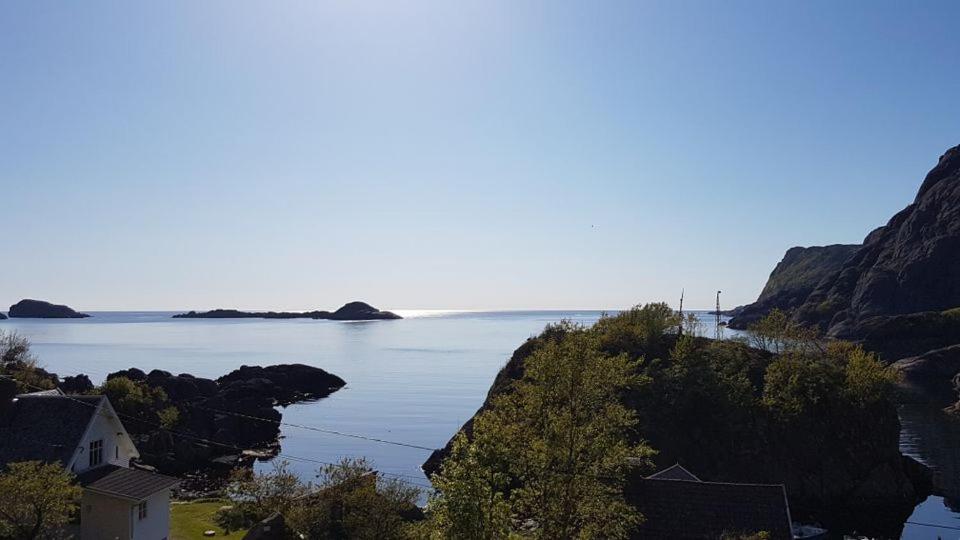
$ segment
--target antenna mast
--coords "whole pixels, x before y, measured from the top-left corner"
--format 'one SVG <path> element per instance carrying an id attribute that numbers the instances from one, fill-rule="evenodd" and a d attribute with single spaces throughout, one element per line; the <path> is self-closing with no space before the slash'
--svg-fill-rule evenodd
<path id="1" fill-rule="evenodd" d="M 715 322 L 715 339 L 719 341 L 722 337 L 721 316 L 720 301 L 720 297 L 721 291 L 718 289 L 716 299 Z"/>

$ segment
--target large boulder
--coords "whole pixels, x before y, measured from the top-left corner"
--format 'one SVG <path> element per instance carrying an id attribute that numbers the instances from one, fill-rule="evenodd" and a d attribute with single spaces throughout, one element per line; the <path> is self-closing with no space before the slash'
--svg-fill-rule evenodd
<path id="1" fill-rule="evenodd" d="M 0 313 L 0 320 L 4 320 L 7 319 L 7 316 L 2 313 Z"/>
<path id="2" fill-rule="evenodd" d="M 57 305 L 43 301 L 29 299 L 25 299 L 11 306 L 8 313 L 10 318 L 84 318 L 89 317 L 89 315 L 77 312 L 68 306 L 62 305 Z"/>
<path id="3" fill-rule="evenodd" d="M 905 388 L 923 396 L 927 400 L 942 403 L 956 401 L 960 390 L 960 344 L 929 351 L 918 356 L 902 359 L 892 364 L 891 368 L 900 374 Z M 957 401 L 952 407 L 948 408 L 948 412 L 960 411 L 960 401 Z"/>
<path id="4" fill-rule="evenodd" d="M 744 329 L 767 314 L 774 309 L 790 311 L 801 305 L 815 288 L 825 279 L 832 277 L 851 256 L 859 249 L 860 245 L 835 244 L 827 246 L 795 247 L 789 249 L 770 275 L 768 280 L 756 302 L 735 309 L 728 326 L 735 329 Z"/>

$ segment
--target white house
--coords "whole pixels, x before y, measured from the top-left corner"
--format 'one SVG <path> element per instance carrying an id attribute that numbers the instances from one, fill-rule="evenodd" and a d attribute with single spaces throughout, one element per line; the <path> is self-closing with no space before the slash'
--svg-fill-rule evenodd
<path id="1" fill-rule="evenodd" d="M 9 385 L 0 384 L 0 469 L 8 463 L 35 460 L 60 463 L 76 475 L 83 492 L 81 507 L 81 540 L 167 540 L 169 533 L 170 490 L 178 483 L 177 479 L 130 466 L 130 459 L 139 457 L 137 450 L 106 396 L 66 396 L 56 392 L 13 395 Z"/>

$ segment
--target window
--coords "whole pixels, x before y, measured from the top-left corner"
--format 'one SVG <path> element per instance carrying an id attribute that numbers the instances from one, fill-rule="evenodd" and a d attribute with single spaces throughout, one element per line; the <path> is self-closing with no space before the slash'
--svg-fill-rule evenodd
<path id="1" fill-rule="evenodd" d="M 96 466 L 102 463 L 103 459 L 103 441 L 101 438 L 100 440 L 92 441 L 89 446 L 89 466 L 92 467 Z"/>
<path id="2" fill-rule="evenodd" d="M 116 446 L 115 447 L 115 459 L 119 459 L 119 445 L 118 445 Z"/>
<path id="3" fill-rule="evenodd" d="M 144 501 L 139 503 L 137 507 L 138 513 L 138 520 L 143 520 L 147 518 L 147 503 L 148 502 Z"/>

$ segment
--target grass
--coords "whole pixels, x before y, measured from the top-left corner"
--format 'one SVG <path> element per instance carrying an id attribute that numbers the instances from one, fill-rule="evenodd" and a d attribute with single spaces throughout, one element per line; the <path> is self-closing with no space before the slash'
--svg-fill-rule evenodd
<path id="1" fill-rule="evenodd" d="M 202 502 L 178 503 L 171 504 L 171 540 L 193 540 L 205 538 L 202 532 L 214 529 L 217 533 L 214 538 L 239 540 L 245 535 L 246 531 L 234 531 L 226 535 L 223 530 L 217 526 L 214 520 L 214 516 L 221 506 L 225 505 L 228 501 L 213 501 L 207 500 Z"/>

